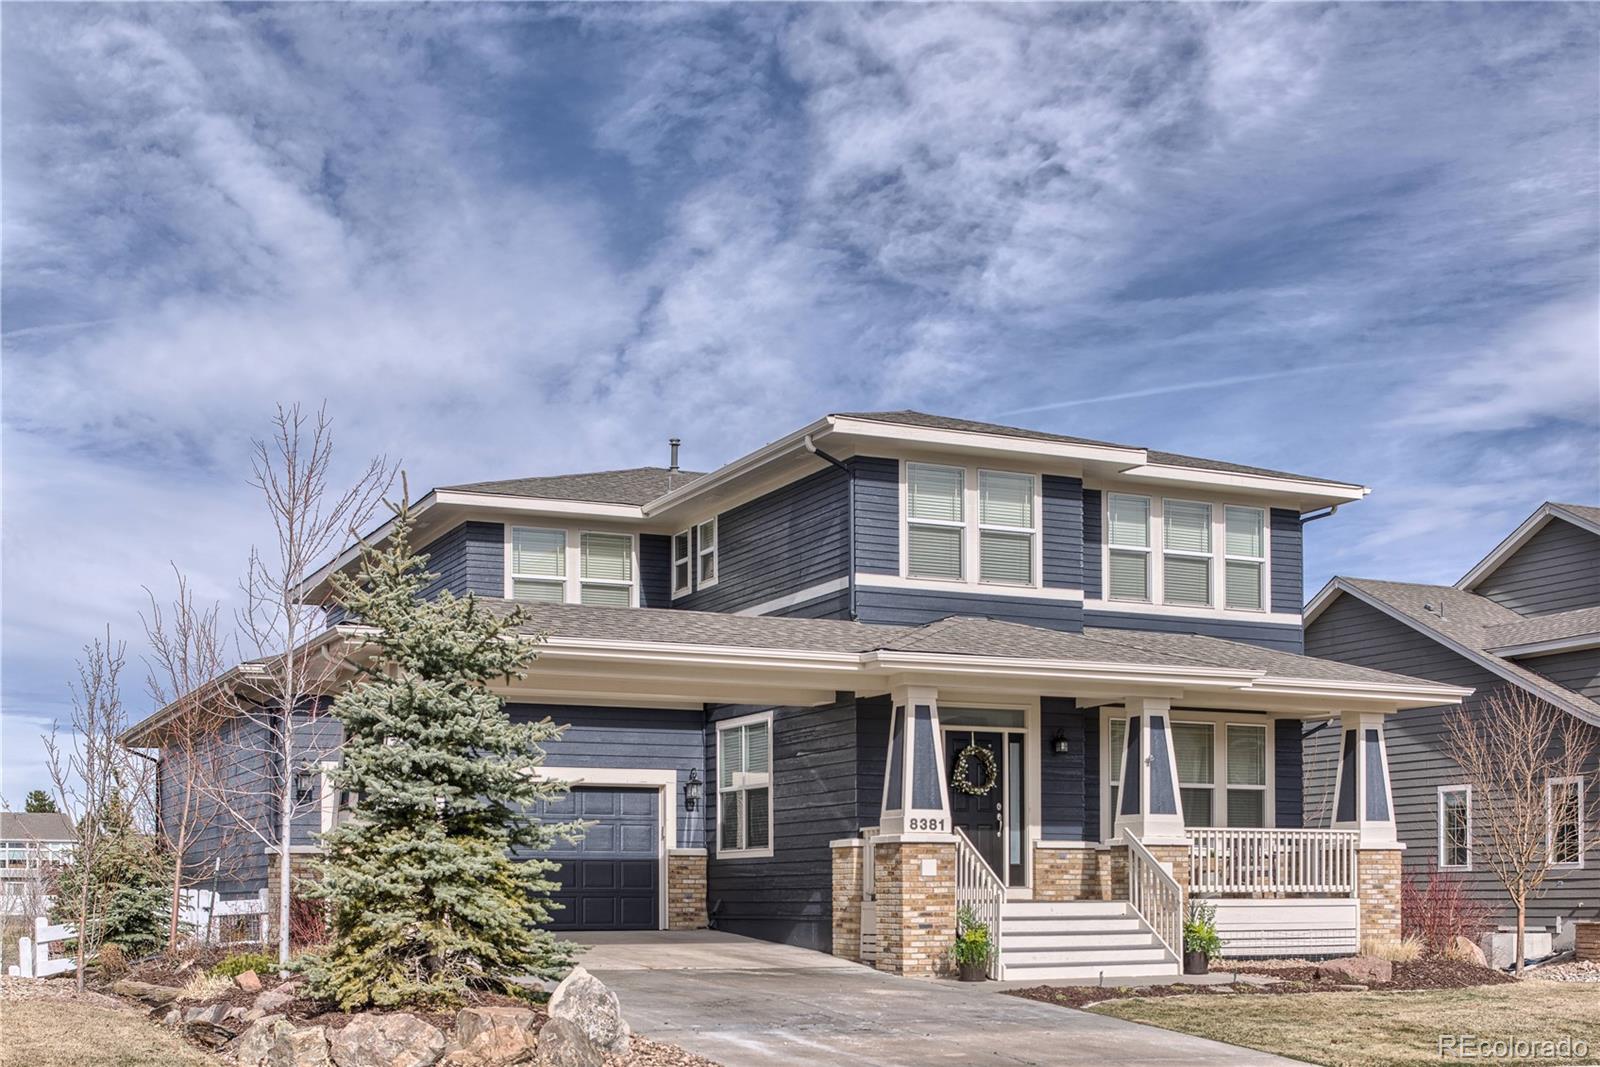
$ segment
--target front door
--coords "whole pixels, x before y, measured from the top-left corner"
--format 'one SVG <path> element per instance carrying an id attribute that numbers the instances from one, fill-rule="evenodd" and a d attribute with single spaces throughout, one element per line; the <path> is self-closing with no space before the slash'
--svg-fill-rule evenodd
<path id="1" fill-rule="evenodd" d="M 1007 881 L 1005 826 L 1005 734 L 998 731 L 952 729 L 946 732 L 946 763 L 952 784 L 949 789 L 953 824 L 965 831 L 979 853 L 1002 881 Z M 972 748 L 986 751 L 991 758 L 986 760 Z"/>

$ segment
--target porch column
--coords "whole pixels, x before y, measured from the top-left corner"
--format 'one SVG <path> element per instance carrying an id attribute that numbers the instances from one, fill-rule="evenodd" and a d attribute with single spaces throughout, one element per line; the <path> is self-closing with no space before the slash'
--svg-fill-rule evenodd
<path id="1" fill-rule="evenodd" d="M 1403 847 L 1397 837 L 1384 736 L 1384 715 L 1368 711 L 1343 711 L 1333 828 L 1359 831 L 1355 893 L 1358 905 L 1359 931 L 1361 941 L 1398 941 L 1401 935 L 1401 887 Z"/>
<path id="2" fill-rule="evenodd" d="M 1127 830 L 1143 843 L 1187 845 L 1170 730 L 1170 698 L 1137 697 L 1124 700 L 1127 722 L 1122 780 L 1119 784 L 1119 803 L 1114 826 L 1117 835 Z"/>
<path id="3" fill-rule="evenodd" d="M 953 834 L 943 748 L 940 736 L 937 691 L 934 687 L 906 686 L 892 690 L 892 714 L 880 826 L 882 834 L 930 833 Z"/>

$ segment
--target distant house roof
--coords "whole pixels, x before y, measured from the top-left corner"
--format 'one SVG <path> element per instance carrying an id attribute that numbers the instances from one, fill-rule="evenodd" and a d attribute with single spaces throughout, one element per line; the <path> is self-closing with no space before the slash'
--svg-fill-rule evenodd
<path id="1" fill-rule="evenodd" d="M 839 417 L 918 427 L 1005 436 L 1027 439 L 1120 448 L 1135 448 L 1142 447 L 1063 435 L 985 422 L 929 414 L 912 410 L 835 413 Z M 1146 454 L 1152 464 L 1316 482 L 1332 485 L 1346 485 L 1353 484 L 1324 478 L 1313 477 L 1259 467 L 1147 449 Z"/>
<path id="2" fill-rule="evenodd" d="M 71 819 L 63 813 L 32 813 L 0 812 L 0 838 L 10 841 L 62 842 L 76 840 L 76 834 Z"/>
<path id="3" fill-rule="evenodd" d="M 1553 520 L 1561 520 L 1600 537 L 1600 507 L 1570 503 L 1545 502 L 1454 584 L 1458 588 L 1470 591 L 1496 572 L 1498 568 Z"/>
<path id="4" fill-rule="evenodd" d="M 639 467 L 625 469 L 552 476 L 543 476 L 478 482 L 438 487 L 446 490 L 489 494 L 602 503 L 643 505 L 674 489 L 683 487 L 703 476 L 703 472 L 675 471 L 659 467 Z"/>
<path id="5" fill-rule="evenodd" d="M 1533 617 L 1520 617 L 1517 621 L 1491 626 L 1486 637 L 1492 642 L 1488 647 L 1500 651 L 1541 643 L 1583 637 L 1600 637 L 1600 607 L 1588 607 Z"/>

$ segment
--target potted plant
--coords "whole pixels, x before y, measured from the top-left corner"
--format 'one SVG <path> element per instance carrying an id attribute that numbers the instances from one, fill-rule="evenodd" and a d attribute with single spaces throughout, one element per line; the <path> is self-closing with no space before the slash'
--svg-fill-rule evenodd
<path id="1" fill-rule="evenodd" d="M 993 954 L 993 944 L 988 926 L 978 920 L 970 905 L 959 908 L 957 919 L 957 934 L 950 950 L 950 957 L 957 966 L 960 981 L 984 981 L 987 977 L 988 966 Z"/>
<path id="2" fill-rule="evenodd" d="M 1189 903 L 1183 930 L 1185 974 L 1208 974 L 1210 960 L 1220 955 L 1222 943 L 1215 926 L 1216 907 L 1192 899 Z"/>

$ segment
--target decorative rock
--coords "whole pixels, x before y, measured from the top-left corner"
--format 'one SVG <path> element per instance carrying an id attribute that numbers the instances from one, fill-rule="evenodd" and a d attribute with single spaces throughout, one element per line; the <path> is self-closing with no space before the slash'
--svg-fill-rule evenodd
<path id="1" fill-rule="evenodd" d="M 189 1008 L 183 1013 L 183 1022 L 185 1026 L 198 1023 L 210 1025 L 222 1024 L 231 1006 L 225 1002 L 220 1002 L 209 1006 Z"/>
<path id="2" fill-rule="evenodd" d="M 321 1026 L 298 1028 L 281 1020 L 275 1027 L 274 1038 L 262 1067 L 330 1067 L 331 1062 L 328 1055 L 328 1045 L 325 1028 Z"/>
<path id="3" fill-rule="evenodd" d="M 1488 961 L 1482 949 L 1475 943 L 1466 937 L 1458 935 L 1451 939 L 1446 949 L 1446 957 L 1460 961 L 1472 963 L 1481 967 L 1488 967 Z"/>
<path id="4" fill-rule="evenodd" d="M 240 1067 L 262 1067 L 273 1045 L 278 1025 L 291 1026 L 281 1015 L 271 1015 L 260 1019 L 251 1024 L 238 1039 L 231 1051 L 231 1056 Z"/>
<path id="5" fill-rule="evenodd" d="M 252 1010 L 257 1010 L 264 1014 L 271 1014 L 280 1012 L 294 1000 L 294 990 L 281 986 L 275 989 L 262 992 L 255 999 L 252 1005 Z"/>
<path id="6" fill-rule="evenodd" d="M 119 995 L 135 998 L 154 1006 L 166 1005 L 172 1002 L 180 991 L 177 987 L 157 985 L 124 979 L 111 985 L 111 991 Z"/>
<path id="7" fill-rule="evenodd" d="M 1355 956 L 1328 961 L 1318 965 L 1316 972 L 1318 978 L 1329 978 L 1347 982 L 1362 983 L 1387 983 L 1392 981 L 1393 969 L 1390 961 L 1374 956 Z"/>
<path id="8" fill-rule="evenodd" d="M 242 990 L 249 992 L 260 992 L 262 988 L 261 978 L 254 970 L 242 972 L 234 977 L 235 984 Z"/>
<path id="9" fill-rule="evenodd" d="M 589 1040 L 578 1023 L 570 1019 L 552 1017 L 541 1030 L 538 1037 L 537 1067 L 604 1067 L 605 1053 Z"/>
<path id="10" fill-rule="evenodd" d="M 176 1027 L 181 1023 L 182 1019 L 181 1013 L 176 1009 L 168 1009 L 162 1019 L 163 1024 L 169 1027 Z"/>
<path id="11" fill-rule="evenodd" d="M 548 1004 L 548 1011 L 552 1020 L 561 1019 L 574 1023 L 585 1039 L 602 1053 L 621 1055 L 628 1051 L 631 1031 L 622 1017 L 618 997 L 581 966 L 576 966 L 556 988 Z"/>
<path id="12" fill-rule="evenodd" d="M 446 1038 L 439 1029 L 413 1015 L 400 1013 L 385 1015 L 359 1015 L 342 1029 L 334 1032 L 329 1039 L 331 1058 L 338 1067 L 429 1067 L 437 1061 L 446 1047 Z"/>
<path id="13" fill-rule="evenodd" d="M 536 1044 L 536 1016 L 531 1010 L 511 1007 L 465 1008 L 457 1014 L 455 1042 L 447 1049 L 452 1064 L 504 1064 L 514 1062 Z"/>

